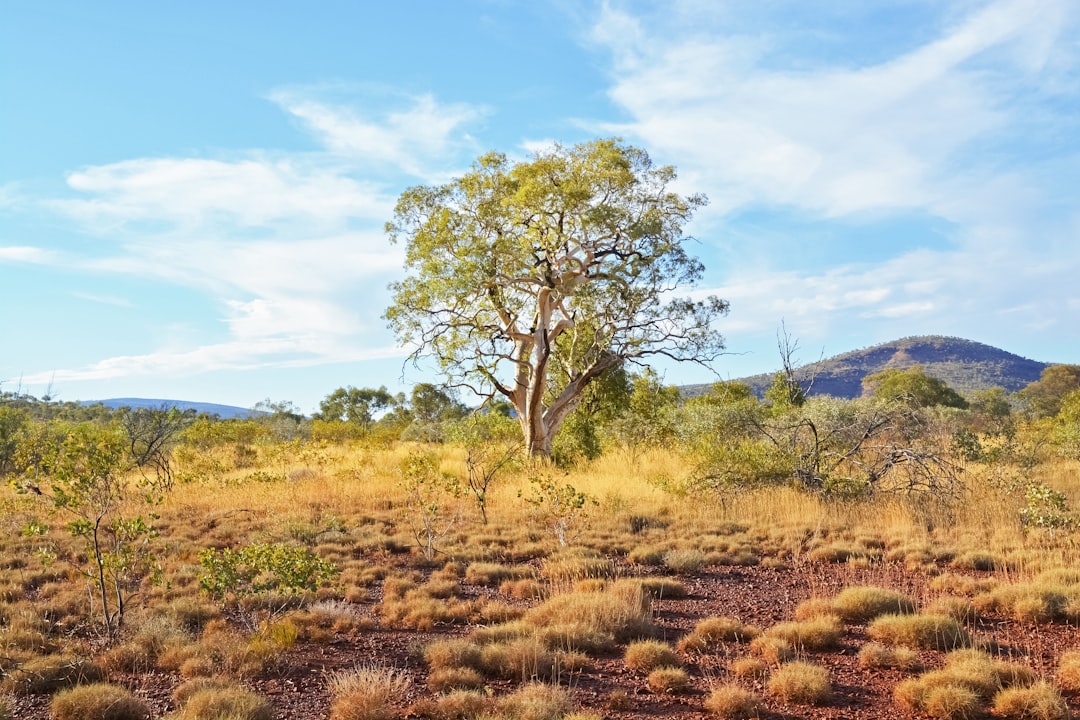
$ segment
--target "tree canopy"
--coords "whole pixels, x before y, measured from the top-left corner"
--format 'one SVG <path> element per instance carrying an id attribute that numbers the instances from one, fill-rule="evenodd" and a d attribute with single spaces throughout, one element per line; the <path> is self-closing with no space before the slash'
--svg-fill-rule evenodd
<path id="1" fill-rule="evenodd" d="M 967 401 L 943 381 L 926 374 L 924 368 L 919 364 L 903 370 L 892 368 L 866 376 L 863 380 L 864 395 L 868 395 L 885 400 L 899 400 L 917 407 L 943 406 L 964 409 L 968 407 Z"/>
<path id="2" fill-rule="evenodd" d="M 407 278 L 391 286 L 393 297 L 385 316 L 401 342 L 416 348 L 413 358 L 432 357 L 453 387 L 465 387 L 486 398 L 504 398 L 514 406 L 530 454 L 549 455 L 553 438 L 590 383 L 615 368 L 653 356 L 708 365 L 723 351 L 723 341 L 712 325 L 728 308 L 720 298 L 691 299 L 685 292 L 701 278 L 703 265 L 687 253 L 683 227 L 706 201 L 701 195 L 682 196 L 669 189 L 677 175 L 671 166 L 655 167 L 645 151 L 608 139 L 538 152 L 531 161 L 514 163 L 494 152 L 477 159 L 469 173 L 442 186 L 415 186 L 402 194 L 387 230 L 392 242 L 405 242 Z"/>

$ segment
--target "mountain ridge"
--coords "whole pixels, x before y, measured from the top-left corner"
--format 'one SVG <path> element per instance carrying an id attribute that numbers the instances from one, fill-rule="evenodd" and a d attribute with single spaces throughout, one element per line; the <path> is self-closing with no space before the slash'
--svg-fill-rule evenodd
<path id="1" fill-rule="evenodd" d="M 995 386 L 1014 392 L 1039 379 L 1042 370 L 1054 363 L 1035 361 L 983 343 L 951 336 L 925 335 L 906 337 L 865 348 L 850 351 L 798 367 L 796 377 L 805 385 L 812 383 L 809 388 L 809 395 L 828 395 L 849 399 L 861 395 L 863 377 L 888 369 L 904 369 L 920 364 L 927 374 L 943 381 L 963 395 Z M 775 371 L 735 379 L 750 386 L 759 398 L 772 383 Z M 707 392 L 711 384 L 681 386 L 684 396 L 691 397 Z"/>

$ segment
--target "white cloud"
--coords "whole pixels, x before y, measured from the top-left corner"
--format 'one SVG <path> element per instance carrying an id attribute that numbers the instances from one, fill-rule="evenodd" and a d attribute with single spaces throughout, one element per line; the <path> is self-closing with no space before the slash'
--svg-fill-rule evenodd
<path id="1" fill-rule="evenodd" d="M 435 178 L 442 177 L 446 161 L 455 159 L 462 147 L 473 148 L 471 138 L 462 132 L 462 128 L 482 117 L 485 113 L 482 109 L 462 103 L 441 104 L 430 94 L 411 98 L 407 109 L 384 113 L 377 121 L 365 117 L 355 108 L 323 103 L 303 93 L 280 91 L 270 95 L 272 99 L 310 129 L 332 153 L 372 166 L 388 165 L 416 177 Z"/>
<path id="2" fill-rule="evenodd" d="M 42 264 L 50 264 L 56 261 L 58 257 L 56 253 L 48 249 L 30 246 L 0 246 L 0 263 L 8 262 L 13 263 Z"/>
<path id="3" fill-rule="evenodd" d="M 785 68 L 769 61 L 772 41 L 749 33 L 734 36 L 714 27 L 672 27 L 652 17 L 647 30 L 642 22 L 608 6 L 598 25 L 597 39 L 610 47 L 614 64 L 611 98 L 630 114 L 629 122 L 605 125 L 607 130 L 642 139 L 652 152 L 676 163 L 696 187 L 706 187 L 720 214 L 753 203 L 792 205 L 830 216 L 883 208 L 927 208 L 945 217 L 956 204 L 954 174 L 958 162 L 973 167 L 977 161 L 965 155 L 974 145 L 1004 131 L 1020 108 L 1011 108 L 1017 95 L 1044 79 L 1038 75 L 1060 48 L 1059 36 L 1076 11 L 1070 0 L 1012 0 L 984 4 L 937 39 L 891 60 L 868 66 L 818 66 Z"/>
<path id="4" fill-rule="evenodd" d="M 0 262 L 55 262 L 84 271 L 128 275 L 190 289 L 217 306 L 229 340 L 213 343 L 192 335 L 151 352 L 106 359 L 85 368 L 55 371 L 57 381 L 112 378 L 132 374 L 180 375 L 227 368 L 284 367 L 405 355 L 402 349 L 367 347 L 388 340 L 381 318 L 386 285 L 402 268 L 403 248 L 389 245 L 382 226 L 390 218 L 402 176 L 438 174 L 459 161 L 459 151 L 472 145 L 463 128 L 483 113 L 463 104 L 441 104 L 429 95 L 413 99 L 407 108 L 362 120 L 357 110 L 310 99 L 298 90 L 274 94 L 274 100 L 312 131 L 325 147 L 317 152 L 246 152 L 231 158 L 144 157 L 80 169 L 66 177 L 73 196 L 46 200 L 40 204 L 73 220 L 80 232 L 99 237 L 99 244 L 63 255 L 28 247 L 0 248 Z M 86 296 L 94 302 L 115 302 L 112 297 Z"/>

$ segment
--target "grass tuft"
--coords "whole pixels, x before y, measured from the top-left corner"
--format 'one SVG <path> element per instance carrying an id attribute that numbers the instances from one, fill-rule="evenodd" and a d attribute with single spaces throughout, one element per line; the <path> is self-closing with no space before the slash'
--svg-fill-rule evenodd
<path id="1" fill-rule="evenodd" d="M 1039 682 L 1027 687 L 1012 687 L 1001 690 L 994 696 L 992 709 L 993 715 L 1010 720 L 1068 720 L 1071 716 L 1067 703 L 1057 690 L 1047 682 Z"/>
<path id="2" fill-rule="evenodd" d="M 896 591 L 870 586 L 848 588 L 840 592 L 832 601 L 831 608 L 844 622 L 857 623 L 866 622 L 885 614 L 902 615 L 914 613 L 916 606 L 913 599 Z"/>
<path id="3" fill-rule="evenodd" d="M 912 648 L 949 651 L 958 648 L 969 647 L 972 643 L 972 638 L 959 622 L 953 618 L 939 615 L 883 615 L 874 620 L 868 628 L 868 635 L 875 641 L 890 645 L 901 645 Z"/>
<path id="4" fill-rule="evenodd" d="M 392 699 L 403 697 L 409 683 L 407 676 L 387 668 L 373 667 L 364 667 L 337 673 L 330 678 L 329 688 L 332 699 L 330 720 L 388 720 L 394 715 L 389 704 Z"/>
<path id="5" fill-rule="evenodd" d="M 704 707 L 714 716 L 722 720 L 748 720 L 759 715 L 761 711 L 762 705 L 760 696 L 753 692 L 744 689 L 736 685 L 728 684 L 713 688 L 704 702 Z"/>
<path id="6" fill-rule="evenodd" d="M 802 705 L 824 705 L 831 699 L 832 689 L 827 670 L 819 665 L 801 661 L 794 661 L 782 665 L 768 680 L 767 687 L 769 692 L 787 702 Z"/>
<path id="7" fill-rule="evenodd" d="M 96 683 L 76 687 L 56 693 L 50 705 L 51 720 L 145 720 L 150 714 L 150 708 L 144 701 L 136 697 L 127 689 L 107 683 Z"/>

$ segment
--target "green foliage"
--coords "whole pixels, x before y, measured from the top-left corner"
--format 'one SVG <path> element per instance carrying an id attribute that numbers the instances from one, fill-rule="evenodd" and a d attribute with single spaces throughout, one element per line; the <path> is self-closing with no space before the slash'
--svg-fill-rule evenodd
<path id="1" fill-rule="evenodd" d="M 889 369 L 866 376 L 863 380 L 864 395 L 887 401 L 901 401 L 916 407 L 944 406 L 965 409 L 968 405 L 967 401 L 944 382 L 926 374 L 922 366 L 916 365 L 906 369 Z"/>
<path id="2" fill-rule="evenodd" d="M 429 561 L 435 559 L 441 541 L 459 521 L 459 515 L 455 501 L 461 497 L 463 491 L 457 478 L 439 470 L 437 455 L 429 452 L 412 452 L 401 461 L 399 469 L 400 483 L 406 494 L 407 499 L 406 512 L 415 538 L 425 558 Z"/>
<path id="3" fill-rule="evenodd" d="M 488 521 L 487 508 L 488 491 L 491 485 L 500 474 L 514 468 L 520 463 L 522 443 L 519 429 L 515 421 L 503 415 L 488 412 L 472 414 L 452 424 L 448 432 L 450 439 L 465 448 L 468 487 L 476 502 L 484 523 Z"/>
<path id="4" fill-rule="evenodd" d="M 550 455 L 554 437 L 578 402 L 585 387 L 614 367 L 658 353 L 671 359 L 707 363 L 718 357 L 723 345 L 711 324 L 728 306 L 716 297 L 696 302 L 672 291 L 695 284 L 704 272 L 701 263 L 686 253 L 682 227 L 705 201 L 701 196 L 682 197 L 668 189 L 676 177 L 673 167 L 654 167 L 646 153 L 615 140 L 600 140 L 567 148 L 559 146 L 536 155 L 532 161 L 513 164 L 502 154 L 492 153 L 479 158 L 469 173 L 443 186 L 410 188 L 400 198 L 387 230 L 392 242 L 405 241 L 408 277 L 392 286 L 393 300 L 385 316 L 403 344 L 417 346 L 414 356 L 433 356 L 452 385 L 468 387 L 485 397 L 501 396 L 514 405 L 531 454 Z"/>
<path id="5" fill-rule="evenodd" d="M 670 443 L 676 437 L 677 421 L 677 412 L 680 402 L 680 395 L 677 387 L 666 385 L 651 367 L 647 369 L 632 378 L 632 388 L 625 412 L 610 424 L 609 433 L 613 440 L 626 450 L 632 453 Z"/>
<path id="6" fill-rule="evenodd" d="M 339 421 L 355 424 L 365 428 L 369 427 L 373 420 L 374 414 L 399 404 L 402 400 L 390 394 L 384 386 L 377 389 L 348 387 L 335 389 L 320 404 L 319 419 L 326 421 Z"/>
<path id="7" fill-rule="evenodd" d="M 536 473 L 529 478 L 531 489 L 529 494 L 521 494 L 522 498 L 540 512 L 548 522 L 560 546 L 567 546 L 572 538 L 575 530 L 580 523 L 586 519 L 590 506 L 595 506 L 599 504 L 597 500 L 568 483 L 563 484 L 556 481 L 551 473 Z"/>
<path id="8" fill-rule="evenodd" d="M 71 424 L 52 422 L 38 424 L 22 437 L 16 453 L 16 463 L 22 472 L 14 484 L 19 492 L 38 497 L 56 511 L 69 518 L 66 527 L 71 536 L 84 541 L 86 550 L 86 564 L 83 571 L 94 587 L 107 635 L 111 639 L 122 625 L 129 595 L 136 591 L 142 579 L 155 571 L 155 562 L 148 543 L 157 535 L 152 525 L 154 515 L 130 514 L 132 507 L 139 504 L 153 506 L 162 500 L 150 487 L 148 492 L 135 493 L 126 474 L 131 466 L 127 437 L 116 426 L 102 427 L 92 423 Z"/>
<path id="9" fill-rule="evenodd" d="M 1080 389 L 1080 365 L 1061 364 L 1048 366 L 1042 372 L 1039 380 L 1031 383 L 1017 394 L 1026 402 L 1031 413 L 1035 418 L 1052 417 L 1060 412 L 1064 398 L 1072 392 Z"/>
<path id="10" fill-rule="evenodd" d="M 207 548 L 200 553 L 199 561 L 204 572 L 199 581 L 201 589 L 224 605 L 234 603 L 253 627 L 257 625 L 258 614 L 247 610 L 244 601 L 250 598 L 272 594 L 279 596 L 267 608 L 268 620 L 293 607 L 302 593 L 315 591 L 321 583 L 337 576 L 339 569 L 331 562 L 323 560 L 308 548 L 279 543 L 265 544 L 259 543 L 236 549 L 221 549 Z"/>

